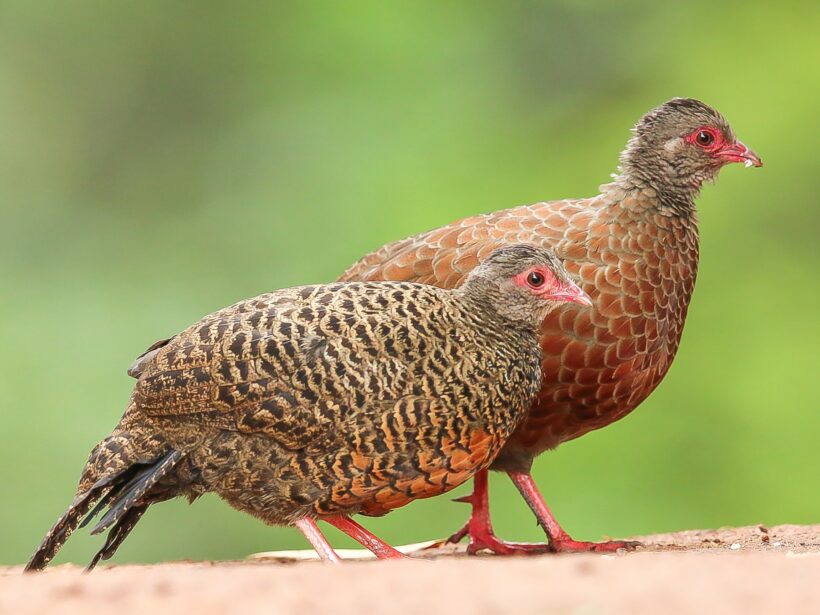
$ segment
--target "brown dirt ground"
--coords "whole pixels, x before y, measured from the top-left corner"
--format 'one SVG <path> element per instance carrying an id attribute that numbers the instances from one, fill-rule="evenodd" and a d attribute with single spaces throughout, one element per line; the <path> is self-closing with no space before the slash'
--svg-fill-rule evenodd
<path id="1" fill-rule="evenodd" d="M 33 613 L 81 614 L 174 613 L 267 613 L 375 613 L 467 613 L 477 615 L 496 613 L 778 613 L 820 613 L 820 526 L 782 526 L 767 528 L 760 526 L 648 536 L 639 539 L 646 545 L 636 552 L 613 555 L 547 555 L 518 558 L 462 557 L 463 547 L 425 551 L 426 561 L 352 562 L 337 567 L 314 562 L 284 563 L 270 558 L 243 562 L 180 562 L 145 566 L 129 565 L 104 567 L 87 576 L 75 565 L 56 566 L 41 574 L 22 575 L 20 567 L 0 568 L 0 615 L 25 615 Z"/>

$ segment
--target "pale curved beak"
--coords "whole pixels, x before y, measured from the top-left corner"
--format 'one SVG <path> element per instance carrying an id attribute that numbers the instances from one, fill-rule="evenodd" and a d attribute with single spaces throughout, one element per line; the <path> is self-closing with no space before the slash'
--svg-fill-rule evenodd
<path id="1" fill-rule="evenodd" d="M 738 140 L 715 153 L 719 158 L 728 162 L 735 162 L 742 163 L 747 167 L 759 167 L 763 166 L 763 162 L 757 154 L 740 141 Z"/>
<path id="2" fill-rule="evenodd" d="M 562 301 L 575 303 L 586 306 L 592 306 L 593 302 L 587 293 L 576 284 L 573 282 L 569 282 L 557 291 L 548 295 L 549 298 L 557 301 Z"/>

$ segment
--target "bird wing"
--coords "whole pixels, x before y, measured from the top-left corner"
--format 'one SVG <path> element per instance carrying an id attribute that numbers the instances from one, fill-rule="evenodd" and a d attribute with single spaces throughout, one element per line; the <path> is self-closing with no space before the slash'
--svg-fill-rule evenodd
<path id="1" fill-rule="evenodd" d="M 338 293 L 332 286 L 290 289 L 244 301 L 202 319 L 160 347 L 141 373 L 134 395 L 136 411 L 151 416 L 221 429 L 269 435 L 288 448 L 301 448 L 318 441 L 330 441 L 343 423 L 357 416 L 378 415 L 395 400 L 418 392 L 419 375 L 413 362 L 420 356 L 416 346 L 418 337 L 410 334 L 410 319 L 399 317 L 384 305 L 392 305 L 372 284 L 368 292 L 346 296 L 347 288 Z M 415 286 L 414 305 L 423 313 L 431 313 L 442 292 Z M 433 335 L 425 336 L 426 352 L 440 355 L 452 349 L 436 347 L 454 342 Z"/>

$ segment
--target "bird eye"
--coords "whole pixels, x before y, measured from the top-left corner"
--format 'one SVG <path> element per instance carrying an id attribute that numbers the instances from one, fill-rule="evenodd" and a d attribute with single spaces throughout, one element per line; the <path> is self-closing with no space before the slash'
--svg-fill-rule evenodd
<path id="1" fill-rule="evenodd" d="M 535 288 L 539 288 L 544 285 L 545 280 L 544 276 L 540 273 L 536 271 L 533 271 L 528 274 L 527 279 L 527 283 L 530 287 Z"/>
<path id="2" fill-rule="evenodd" d="M 715 140 L 714 134 L 710 132 L 705 130 L 700 130 L 696 136 L 696 141 L 698 145 L 705 147 L 709 146 L 713 144 Z"/>

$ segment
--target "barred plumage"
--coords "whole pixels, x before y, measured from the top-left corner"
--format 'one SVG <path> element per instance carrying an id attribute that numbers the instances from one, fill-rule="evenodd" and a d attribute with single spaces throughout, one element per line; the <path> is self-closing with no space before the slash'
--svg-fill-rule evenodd
<path id="1" fill-rule="evenodd" d="M 546 314 L 562 301 L 586 300 L 556 258 L 546 250 L 515 245 L 493 253 L 456 291 L 404 282 L 340 283 L 285 289 L 246 300 L 207 316 L 173 338 L 153 345 L 128 372 L 139 378 L 126 413 L 115 431 L 92 451 L 74 504 L 30 560 L 28 569 L 43 568 L 93 504 L 110 508 L 94 532 L 113 526 L 106 543 L 91 564 L 111 556 L 149 504 L 182 494 L 192 498 L 211 490 L 235 507 L 273 524 L 298 524 L 318 518 L 349 527 L 351 514 L 381 515 L 412 500 L 429 497 L 454 488 L 491 463 L 528 408 L 540 386 L 541 373 L 537 329 Z M 537 271 L 545 283 L 536 290 L 520 280 L 526 271 Z"/>

